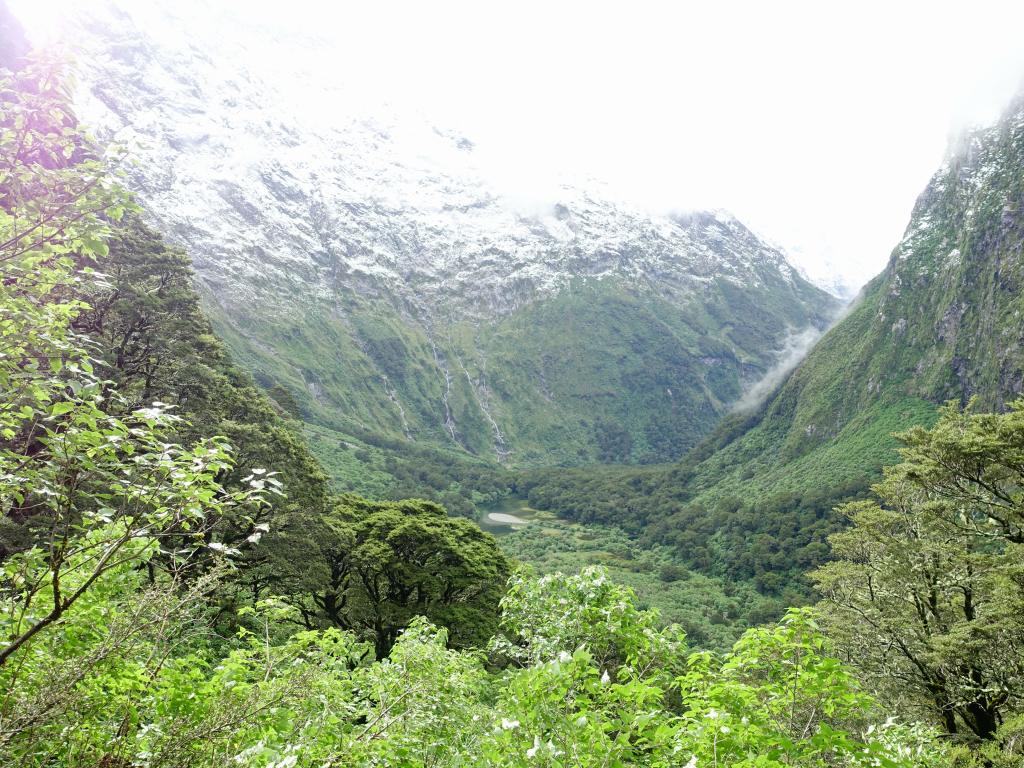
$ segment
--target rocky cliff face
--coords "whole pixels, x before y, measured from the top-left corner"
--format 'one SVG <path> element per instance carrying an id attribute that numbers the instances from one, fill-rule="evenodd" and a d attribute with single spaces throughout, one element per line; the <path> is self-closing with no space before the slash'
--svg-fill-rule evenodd
<path id="1" fill-rule="evenodd" d="M 1024 392 L 1024 93 L 995 125 L 965 135 L 950 148 L 949 156 L 918 199 L 904 237 L 892 253 L 887 268 L 864 289 L 847 317 L 830 329 L 759 414 L 695 468 L 689 483 L 692 496 L 715 497 L 730 493 L 762 495 L 770 490 L 825 492 L 846 483 L 860 483 L 876 475 L 882 464 L 895 459 L 893 433 L 934 417 L 935 405 L 951 399 L 965 404 L 974 397 L 982 409 L 1001 409 Z"/>
<path id="2" fill-rule="evenodd" d="M 949 158 L 916 204 L 911 226 L 882 277 L 873 329 L 885 345 L 888 356 L 896 362 L 896 347 L 907 347 L 891 376 L 878 378 L 877 388 L 885 387 L 890 380 L 906 376 L 909 392 L 931 399 L 978 399 L 985 407 L 1000 408 L 1024 390 L 1024 292 L 1024 95 L 1020 96 L 997 125 L 964 136 L 952 149 Z"/>
<path id="3" fill-rule="evenodd" d="M 861 410 L 907 397 L 936 402 L 977 398 L 981 406 L 998 409 L 1021 394 L 1024 383 L 1024 318 L 1021 313 L 1024 282 L 1024 98 L 1017 99 L 996 125 L 963 136 L 950 150 L 948 158 L 919 198 L 904 237 L 894 251 L 886 270 L 867 286 L 850 316 L 831 332 L 794 375 L 769 414 L 791 412 L 798 431 L 811 439 L 790 437 L 790 446 L 799 453 L 802 444 L 829 440 Z"/>
<path id="4" fill-rule="evenodd" d="M 140 11 L 127 2 L 79 11 L 69 22 L 81 44 L 80 116 L 103 138 L 125 143 L 137 158 L 128 178 L 158 228 L 190 251 L 208 309 L 233 352 L 265 386 L 290 389 L 309 419 L 337 429 L 372 429 L 521 463 L 670 459 L 693 443 L 774 363 L 794 335 L 825 327 L 838 302 L 806 281 L 784 258 L 724 211 L 653 217 L 614 200 L 595 184 L 562 187 L 555 202 L 526 211 L 508 200 L 481 169 L 471 139 L 377 104 L 368 112 L 341 86 L 318 90 L 301 77 L 301 63 L 284 65 L 275 31 L 252 26 L 190 1 L 162 10 Z M 314 63 L 321 40 L 287 40 L 287 47 Z M 199 13 L 211 21 L 197 28 L 189 20 Z"/>

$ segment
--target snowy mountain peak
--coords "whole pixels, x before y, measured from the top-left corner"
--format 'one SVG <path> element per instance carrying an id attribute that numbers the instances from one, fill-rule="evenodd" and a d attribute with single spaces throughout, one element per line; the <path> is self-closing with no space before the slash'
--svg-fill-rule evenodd
<path id="1" fill-rule="evenodd" d="M 428 443 L 519 464 L 668 460 L 695 444 L 737 400 L 790 354 L 793 335 L 828 325 L 837 302 L 804 279 L 783 255 L 724 210 L 654 214 L 623 201 L 601 182 L 557 175 L 529 180 L 469 134 L 314 70 L 330 57 L 318 38 L 277 40 L 274 31 L 194 0 L 168 5 L 119 2 L 76 7 L 67 17 L 80 48 L 79 116 L 103 139 L 126 144 L 136 162 L 128 168 L 128 181 L 157 231 L 189 250 L 206 308 L 233 354 L 267 390 L 288 390 L 307 420 L 355 439 L 370 434 Z"/>
<path id="2" fill-rule="evenodd" d="M 261 287 L 298 282 L 326 298 L 340 284 L 390 290 L 415 303 L 440 298 L 455 312 L 487 316 L 560 289 L 575 279 L 617 276 L 687 293 L 714 276 L 756 286 L 764 269 L 776 270 L 790 280 L 800 279 L 780 251 L 765 245 L 730 215 L 722 211 L 653 216 L 617 201 L 596 183 L 559 185 L 549 201 L 525 203 L 504 191 L 485 166 L 471 138 L 382 104 L 367 105 L 341 87 L 311 92 L 301 80 L 290 92 L 250 68 L 260 45 L 275 50 L 265 30 L 253 30 L 244 47 L 237 35 L 224 35 L 231 44 L 209 46 L 202 35 L 189 35 L 188 16 L 181 7 L 163 12 L 122 4 L 76 11 L 74 25 L 82 38 L 80 115 L 101 137 L 128 145 L 138 162 L 131 172 L 132 185 L 162 231 L 189 248 L 201 279 L 226 303 L 250 301 Z M 303 53 L 314 61 L 317 41 L 311 37 Z"/>

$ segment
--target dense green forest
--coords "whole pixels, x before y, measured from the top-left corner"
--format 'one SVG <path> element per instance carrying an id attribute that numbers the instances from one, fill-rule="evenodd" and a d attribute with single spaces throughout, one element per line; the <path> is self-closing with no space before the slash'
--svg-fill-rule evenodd
<path id="1" fill-rule="evenodd" d="M 655 290 L 610 281 L 582 281 L 554 297 L 530 303 L 513 314 L 483 322 L 447 321 L 400 310 L 387 301 L 342 296 L 344 323 L 333 317 L 343 310 L 327 309 L 296 295 L 285 317 L 222 316 L 217 301 L 207 301 L 218 329 L 257 382 L 292 403 L 296 414 L 319 428 L 364 441 L 415 442 L 454 457 L 522 467 L 562 464 L 669 461 L 680 456 L 706 434 L 742 391 L 743 383 L 769 367 L 771 351 L 788 326 L 825 325 L 835 308 L 835 299 L 805 283 L 794 297 L 791 286 L 767 284 L 757 302 L 726 280 L 682 306 L 658 295 Z"/>
<path id="2" fill-rule="evenodd" d="M 714 576 L 753 581 L 760 593 L 788 602 L 813 593 L 804 574 L 829 558 L 828 537 L 848 523 L 833 511 L 840 502 L 869 498 L 871 486 L 882 478 L 882 467 L 899 459 L 894 433 L 935 423 L 937 406 L 948 400 L 1001 411 L 1022 392 L 1024 357 L 1020 328 L 1021 297 L 1024 293 L 1024 100 L 1019 95 L 994 125 L 964 134 L 918 199 L 904 235 L 883 272 L 867 284 L 844 316 L 814 345 L 804 360 L 758 408 L 725 417 L 702 443 L 675 464 L 641 468 L 542 470 L 527 475 L 517 487 L 533 506 L 575 521 L 608 523 L 620 527 L 646 545 L 667 545 L 685 565 Z"/>
<path id="3" fill-rule="evenodd" d="M 467 470 L 444 469 L 442 456 L 379 467 L 416 498 L 370 499 L 333 490 L 284 394 L 268 396 L 231 362 L 197 303 L 186 253 L 162 243 L 118 181 L 118 152 L 99 148 L 79 127 L 72 111 L 66 63 L 42 58 L 0 80 L 0 754 L 4 765 L 37 766 L 568 766 L 882 766 L 889 768 L 1018 766 L 1024 754 L 1024 402 L 989 414 L 980 403 L 950 404 L 898 438 L 901 451 L 873 488 L 870 474 L 843 479 L 825 493 L 795 486 L 761 503 L 737 496 L 712 507 L 673 495 L 659 475 L 665 508 L 630 506 L 616 486 L 644 487 L 653 470 L 623 469 L 591 476 L 588 498 L 607 497 L 605 507 L 558 499 L 558 475 L 524 480 L 480 473 L 479 503 L 516 489 L 578 521 L 620 525 L 597 529 L 594 551 L 619 555 L 576 572 L 536 575 L 504 554 L 495 537 L 436 503 L 458 501 Z M 635 559 L 664 585 L 675 585 L 692 637 L 609 576 Z M 747 582 L 786 600 L 785 580 L 794 580 L 793 600 L 807 602 L 798 574 L 811 565 L 819 602 L 779 614 Z M 519 551 L 563 567 L 540 527 L 511 534 Z M 699 473 L 701 460 L 745 425 L 739 418 L 673 473 Z M 704 630 L 690 600 L 721 592 L 710 607 L 721 621 Z M 387 457 L 370 438 L 337 451 L 368 451 L 368 465 Z M 549 520 L 558 537 L 581 536 L 567 521 Z M 852 497 L 833 518 L 820 513 L 835 499 Z M 698 579 L 686 563 L 715 575 Z"/>

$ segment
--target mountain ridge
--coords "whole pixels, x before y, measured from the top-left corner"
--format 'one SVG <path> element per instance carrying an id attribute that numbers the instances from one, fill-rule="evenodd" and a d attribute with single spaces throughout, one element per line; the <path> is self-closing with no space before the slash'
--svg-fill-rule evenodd
<path id="1" fill-rule="evenodd" d="M 287 391 L 306 420 L 344 434 L 366 429 L 520 466 L 601 461 L 651 462 L 675 458 L 698 441 L 750 386 L 774 367 L 793 335 L 826 328 L 839 301 L 807 282 L 782 254 L 723 211 L 651 216 L 601 195 L 598 188 L 563 186 L 554 206 L 523 215 L 487 180 L 474 157 L 473 141 L 425 122 L 404 122 L 390 113 L 341 116 L 301 94 L 283 97 L 242 65 L 246 51 L 203 47 L 180 32 L 181 18 L 170 11 L 159 37 L 125 6 L 78 12 L 75 24 L 83 33 L 81 115 L 104 138 L 124 142 L 141 161 L 127 175 L 155 226 L 192 255 L 206 309 L 234 355 L 267 390 Z"/>
<path id="2" fill-rule="evenodd" d="M 909 224 L 883 272 L 866 285 L 843 319 L 832 326 L 762 405 L 745 413 L 733 414 L 680 463 L 643 471 L 544 473 L 523 482 L 532 504 L 575 519 L 616 522 L 650 542 L 671 543 L 691 565 L 735 578 L 755 577 L 768 592 L 801 582 L 801 573 L 828 556 L 826 537 L 843 525 L 832 510 L 840 501 L 866 496 L 883 468 L 897 459 L 895 433 L 935 421 L 937 405 L 950 399 L 964 406 L 973 400 L 980 409 L 1002 410 L 1024 390 L 1024 99 L 1018 97 L 995 125 L 974 131 L 959 140 L 918 199 Z"/>

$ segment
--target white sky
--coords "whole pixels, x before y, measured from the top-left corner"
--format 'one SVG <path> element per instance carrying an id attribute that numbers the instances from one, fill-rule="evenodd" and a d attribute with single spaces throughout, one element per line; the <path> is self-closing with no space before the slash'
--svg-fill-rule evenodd
<path id="1" fill-rule="evenodd" d="M 473 139 L 499 184 L 518 197 L 545 203 L 553 185 L 563 178 L 595 177 L 625 200 L 656 211 L 719 207 L 728 209 L 765 236 L 789 248 L 797 261 L 816 274 L 830 273 L 858 286 L 881 269 L 903 230 L 915 198 L 940 163 L 950 135 L 970 123 L 990 122 L 1024 81 L 1024 2 L 1010 0 L 847 2 L 594 2 L 349 2 L 222 0 L 190 13 L 200 31 L 206 14 L 238 13 L 251 24 L 271 27 L 284 44 L 278 54 L 296 61 L 278 61 L 266 50 L 262 60 L 286 72 L 311 66 L 315 73 L 304 89 L 338 82 L 385 98 L 396 107 L 418 110 Z M 15 9 L 37 29 L 58 14 L 58 0 L 15 0 Z M 331 38 L 330 55 L 302 61 L 308 50 L 292 40 L 300 33 Z M 156 4 L 159 0 L 130 0 L 132 5 Z"/>

